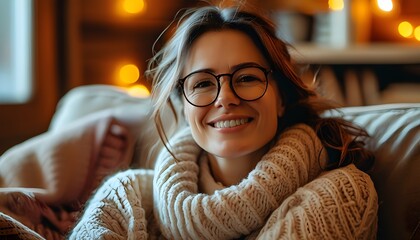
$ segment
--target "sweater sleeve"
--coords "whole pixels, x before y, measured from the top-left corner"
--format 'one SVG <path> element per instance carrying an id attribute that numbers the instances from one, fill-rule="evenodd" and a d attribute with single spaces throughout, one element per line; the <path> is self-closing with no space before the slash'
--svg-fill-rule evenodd
<path id="1" fill-rule="evenodd" d="M 69 234 L 68 239 L 72 240 L 75 239 L 148 239 L 147 224 L 147 216 L 152 214 L 152 195 L 151 197 L 152 189 L 153 170 L 137 169 L 135 170 L 128 170 L 118 173 L 107 180 L 98 190 L 93 197 L 88 203 L 87 207 L 76 225 Z"/>
<path id="2" fill-rule="evenodd" d="M 299 189 L 285 200 L 278 209 L 275 210 L 259 234 L 258 239 L 367 239 L 376 239 L 377 223 L 378 197 L 372 181 L 367 174 L 359 170 L 352 164 L 341 168 L 332 170 L 323 174 Z"/>
<path id="3" fill-rule="evenodd" d="M 246 235 L 258 228 L 262 227 L 269 214 L 277 208 L 283 200 L 302 186 L 317 176 L 321 172 L 320 164 L 326 161 L 327 156 L 320 141 L 313 130 L 308 125 L 299 124 L 285 131 L 274 146 L 261 160 L 253 171 L 239 184 L 216 192 L 212 195 L 199 194 L 197 185 L 199 169 L 197 163 L 197 158 L 201 151 L 192 138 L 189 129 L 180 132 L 170 144 L 172 149 L 178 160 L 174 160 L 170 153 L 165 151 L 161 153 L 156 164 L 154 183 L 154 205 L 156 218 L 160 223 L 162 231 L 166 238 L 173 239 L 231 239 Z"/>

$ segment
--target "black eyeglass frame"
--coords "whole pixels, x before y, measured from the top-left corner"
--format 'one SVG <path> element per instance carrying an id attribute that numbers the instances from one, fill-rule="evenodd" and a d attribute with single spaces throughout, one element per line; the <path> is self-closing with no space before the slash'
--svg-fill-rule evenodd
<path id="1" fill-rule="evenodd" d="M 257 100 L 264 96 L 268 88 L 268 74 L 272 73 L 272 69 L 267 69 L 261 66 L 257 66 L 251 65 L 253 66 L 246 66 L 239 68 L 235 70 L 231 73 L 225 73 L 216 75 L 212 72 L 208 71 L 201 71 L 203 70 L 195 71 L 190 73 L 184 77 L 179 79 L 178 82 L 179 86 L 182 90 L 182 92 L 184 96 L 188 103 L 196 107 L 205 107 L 210 105 L 214 103 L 217 99 L 221 89 L 220 78 L 223 76 L 229 76 L 229 84 L 230 88 L 236 97 L 243 101 L 248 101 L 248 102 Z M 207 73 L 213 76 L 217 81 L 217 93 L 215 96 L 214 100 L 212 101 L 208 104 L 202 105 L 198 105 L 191 102 L 186 95 L 184 88 L 184 84 L 186 79 L 192 75 L 198 73 L 202 73 Z M 244 99 L 238 95 L 234 89 L 232 81 L 233 75 L 237 72 L 246 68 L 256 68 L 261 70 L 264 74 L 266 82 L 264 92 L 258 97 L 254 99 Z"/>

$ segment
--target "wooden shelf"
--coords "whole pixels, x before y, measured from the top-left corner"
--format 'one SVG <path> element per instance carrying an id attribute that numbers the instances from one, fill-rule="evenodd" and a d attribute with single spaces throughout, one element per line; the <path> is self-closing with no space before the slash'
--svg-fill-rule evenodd
<path id="1" fill-rule="evenodd" d="M 375 44 L 354 45 L 341 48 L 336 48 L 312 44 L 299 44 L 295 45 L 295 49 L 291 49 L 292 58 L 299 63 L 318 64 L 420 64 L 420 44 L 413 45 L 407 44 L 385 43 L 373 43 Z"/>

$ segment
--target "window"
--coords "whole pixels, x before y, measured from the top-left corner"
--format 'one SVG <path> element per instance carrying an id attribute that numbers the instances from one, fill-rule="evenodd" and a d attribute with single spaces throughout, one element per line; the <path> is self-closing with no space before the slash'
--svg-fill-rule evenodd
<path id="1" fill-rule="evenodd" d="M 1 0 L 0 3 L 0 103 L 22 103 L 26 102 L 30 99 L 32 91 L 32 0 Z"/>

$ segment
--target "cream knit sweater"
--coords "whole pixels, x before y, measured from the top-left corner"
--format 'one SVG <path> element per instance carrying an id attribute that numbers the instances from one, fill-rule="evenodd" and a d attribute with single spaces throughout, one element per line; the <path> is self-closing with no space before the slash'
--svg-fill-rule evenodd
<path id="1" fill-rule="evenodd" d="M 88 205 L 83 216 L 70 235 L 70 239 L 150 239 L 162 237 L 169 239 L 233 239 L 241 237 L 263 239 L 375 239 L 377 219 L 377 197 L 373 184 L 368 176 L 351 165 L 328 172 L 321 173 L 320 165 L 324 164 L 327 157 L 325 151 L 315 133 L 310 127 L 300 124 L 285 131 L 274 146 L 261 160 L 247 178 L 237 185 L 218 190 L 211 194 L 198 193 L 199 171 L 198 159 L 202 151 L 195 143 L 188 128 L 180 132 L 171 140 L 171 146 L 179 161 L 175 161 L 168 152 L 163 151 L 157 160 L 155 170 L 131 170 L 118 174 L 107 181 L 98 191 Z"/>

